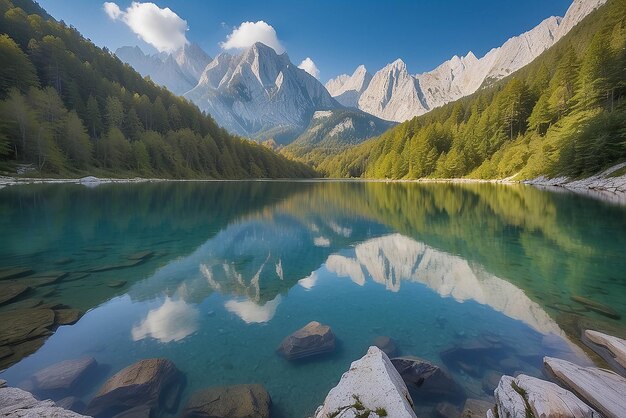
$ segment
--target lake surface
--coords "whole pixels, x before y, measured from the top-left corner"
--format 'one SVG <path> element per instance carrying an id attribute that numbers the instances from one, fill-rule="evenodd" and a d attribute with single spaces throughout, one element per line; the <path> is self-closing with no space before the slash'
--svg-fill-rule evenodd
<path id="1" fill-rule="evenodd" d="M 187 377 L 181 407 L 192 392 L 206 387 L 261 382 L 273 398 L 272 417 L 305 417 L 311 415 L 353 361 L 362 356 L 378 335 L 394 338 L 401 354 L 421 357 L 448 369 L 469 397 L 490 400 L 489 375 L 520 372 L 541 377 L 543 355 L 553 355 L 587 365 L 594 361 L 577 342 L 579 323 L 619 330 L 626 328 L 626 208 L 572 194 L 543 191 L 528 186 L 322 182 L 210 182 L 101 185 L 92 189 L 79 185 L 34 185 L 0 189 L 0 268 L 32 268 L 37 276 L 53 276 L 52 271 L 71 274 L 30 290 L 14 301 L 0 306 L 0 316 L 35 300 L 47 304 L 61 304 L 86 312 L 76 324 L 60 327 L 23 358 L 7 357 L 13 365 L 0 374 L 10 385 L 21 385 L 37 370 L 63 360 L 93 356 L 102 367 L 76 394 L 87 402 L 108 377 L 141 358 L 162 357 L 172 360 Z M 313 320 L 331 326 L 339 342 L 335 353 L 298 362 L 289 362 L 275 352 L 283 338 Z M 611 319 L 570 299 L 581 295 L 614 309 L 622 319 Z M 415 398 L 418 416 L 430 416 L 438 400 Z M 494 345 L 486 350 L 455 351 L 464 357 L 454 360 L 443 354 L 478 343 Z M 465 399 L 455 399 L 460 409 Z"/>

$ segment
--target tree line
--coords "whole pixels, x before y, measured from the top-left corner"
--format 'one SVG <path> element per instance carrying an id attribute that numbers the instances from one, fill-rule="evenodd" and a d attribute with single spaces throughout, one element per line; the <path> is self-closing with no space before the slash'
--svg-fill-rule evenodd
<path id="1" fill-rule="evenodd" d="M 505 79 L 464 98 L 406 122 L 374 139 L 336 155 L 316 160 L 315 165 L 321 172 L 334 177 L 403 178 L 435 177 L 440 178 L 472 177 L 477 178 L 530 178 L 542 175 L 584 176 L 626 159 L 626 35 L 626 0 L 610 0 L 607 4 L 591 14 L 555 45 L 526 67 Z"/>
<path id="2" fill-rule="evenodd" d="M 72 27 L 53 19 L 35 3 L 29 0 L 0 0 L 0 143 L 0 166 L 8 170 L 19 164 L 29 164 L 39 172 L 55 175 L 90 172 L 121 176 L 132 175 L 190 178 L 310 177 L 315 173 L 308 166 L 291 161 L 254 142 L 229 134 L 193 104 L 144 78 L 105 48 L 99 48 Z"/>

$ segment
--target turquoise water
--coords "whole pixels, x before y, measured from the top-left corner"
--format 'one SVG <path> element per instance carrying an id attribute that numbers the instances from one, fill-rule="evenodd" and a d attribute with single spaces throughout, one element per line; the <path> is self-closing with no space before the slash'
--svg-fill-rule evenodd
<path id="1" fill-rule="evenodd" d="M 74 325 L 59 327 L 34 354 L 24 358 L 0 374 L 13 385 L 20 385 L 39 369 L 65 359 L 92 356 L 103 366 L 76 394 L 87 402 L 107 377 L 141 358 L 166 357 L 188 377 L 181 405 L 196 390 L 209 386 L 261 382 L 272 396 L 272 417 L 305 417 L 311 415 L 353 360 L 362 356 L 378 335 L 393 337 L 401 354 L 422 357 L 447 368 L 470 397 L 491 400 L 491 391 L 482 387 L 489 373 L 524 373 L 540 376 L 542 355 L 555 355 L 588 365 L 592 360 L 578 345 L 576 324 L 582 321 L 619 330 L 626 328 L 626 208 L 567 193 L 554 193 L 525 186 L 303 182 L 212 182 L 103 185 L 91 189 L 78 185 L 37 185 L 0 189 L 0 268 L 28 267 L 40 274 L 54 270 L 71 274 L 54 284 L 32 289 L 21 297 L 81 309 L 87 313 Z M 339 342 L 335 353 L 299 362 L 289 362 L 274 352 L 284 337 L 314 319 L 331 326 Z M 464 353 L 465 368 L 440 356 L 446 349 L 486 339 L 500 343 L 497 351 Z M 622 319 L 610 319 L 571 300 L 574 295 L 586 297 L 616 310 Z M 431 415 L 438 400 L 415 398 L 419 417 Z M 145 262 L 129 267 L 129 255 L 150 250 Z M 0 315 L 13 308 L 8 304 L 0 306 Z M 465 399 L 454 399 L 459 409 Z"/>

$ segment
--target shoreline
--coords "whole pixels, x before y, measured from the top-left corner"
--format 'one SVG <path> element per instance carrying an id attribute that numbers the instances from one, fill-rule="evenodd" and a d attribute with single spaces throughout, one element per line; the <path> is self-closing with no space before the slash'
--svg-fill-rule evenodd
<path id="1" fill-rule="evenodd" d="M 329 178 L 272 178 L 228 179 L 178 179 L 133 177 L 135 178 L 99 178 L 92 176 L 77 178 L 26 177 L 8 176 L 0 176 L 0 188 L 11 186 L 30 184 L 80 184 L 90 187 L 95 187 L 101 184 L 121 184 L 167 182 L 247 182 L 251 181 L 262 182 L 317 182 L 392 183 L 438 183 L 461 184 L 479 184 L 483 183 L 512 185 L 517 184 L 529 185 L 539 189 L 555 191 L 568 191 L 594 198 L 620 204 L 626 204 L 626 173 L 618 176 L 610 176 L 615 172 L 626 167 L 626 162 L 611 167 L 595 175 L 581 179 L 573 179 L 564 176 L 552 178 L 541 176 L 533 179 L 521 180 L 513 180 L 512 178 L 494 179 L 442 178 L 396 179 Z"/>

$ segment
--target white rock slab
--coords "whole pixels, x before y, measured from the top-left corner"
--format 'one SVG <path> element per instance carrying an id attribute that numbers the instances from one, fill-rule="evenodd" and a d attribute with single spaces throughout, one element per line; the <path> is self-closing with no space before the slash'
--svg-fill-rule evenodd
<path id="1" fill-rule="evenodd" d="M 406 386 L 402 379 L 389 359 L 379 348 L 372 346 L 364 357 L 352 363 L 349 370 L 343 374 L 338 385 L 329 392 L 322 406 L 318 407 L 314 418 L 326 418 L 330 416 L 338 418 L 353 418 L 365 411 L 354 408 L 357 402 L 370 412 L 369 418 L 375 418 L 381 417 L 375 411 L 380 408 L 384 409 L 387 417 L 402 418 L 417 418 L 412 408 L 413 403 Z"/>
<path id="2" fill-rule="evenodd" d="M 590 341 L 596 344 L 607 348 L 611 353 L 615 359 L 615 361 L 623 367 L 626 368 L 626 340 L 625 340 L 599 332 L 591 330 L 586 330 L 584 334 Z"/>
<path id="3" fill-rule="evenodd" d="M 564 360 L 544 356 L 544 366 L 549 373 L 583 400 L 595 408 L 606 418 L 626 418 L 626 379 L 611 371 L 592 367 L 582 367 Z"/>
<path id="4" fill-rule="evenodd" d="M 526 418 L 526 404 L 523 397 L 513 388 L 514 378 L 505 375 L 501 377 L 498 387 L 495 389 L 494 394 L 498 411 L 498 416 L 505 418 Z"/>
<path id="5" fill-rule="evenodd" d="M 33 395 L 21 389 L 9 387 L 0 388 L 0 417 L 47 418 L 90 418 L 56 406 L 53 401 L 49 400 L 39 401 L 33 397 Z"/>
<path id="6" fill-rule="evenodd" d="M 571 392 L 553 383 L 525 375 L 520 375 L 514 379 L 516 386 L 524 392 L 523 396 L 535 417 L 558 418 L 574 417 L 577 418 L 601 418 L 600 414 L 579 399 Z"/>

